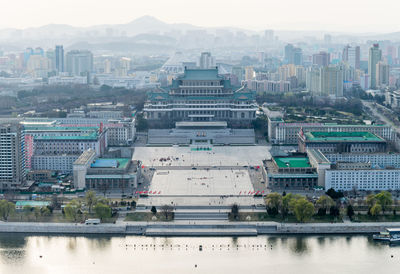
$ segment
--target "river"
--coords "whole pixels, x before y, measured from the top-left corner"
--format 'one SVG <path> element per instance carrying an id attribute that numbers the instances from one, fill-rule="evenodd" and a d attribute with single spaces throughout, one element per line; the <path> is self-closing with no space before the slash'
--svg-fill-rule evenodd
<path id="1" fill-rule="evenodd" d="M 0 274 L 60 274 L 83 273 L 87 274 L 112 273 L 155 273 L 162 274 L 167 273 L 176 274 L 199 273 L 247 273 L 370 273 L 398 273 L 400 266 L 400 246 L 390 246 L 384 243 L 374 242 L 370 236 L 265 236 L 232 238 L 180 237 L 174 238 L 130 236 L 125 237 L 113 236 L 43 236 L 20 234 L 7 234 L 0 234 Z"/>

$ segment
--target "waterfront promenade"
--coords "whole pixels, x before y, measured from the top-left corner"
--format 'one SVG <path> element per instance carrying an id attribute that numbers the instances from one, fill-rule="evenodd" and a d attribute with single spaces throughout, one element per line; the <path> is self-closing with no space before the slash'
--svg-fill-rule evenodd
<path id="1" fill-rule="evenodd" d="M 24 222 L 0 222 L 0 233 L 8 232 L 42 234 L 108 234 L 131 235 L 160 236 L 253 236 L 267 234 L 353 234 L 376 233 L 382 231 L 388 227 L 400 227 L 400 222 L 379 222 L 357 223 L 288 223 L 266 222 L 239 222 L 217 221 L 185 221 L 163 222 L 122 222 L 120 221 L 115 224 L 108 224 L 90 225 L 70 223 L 46 223 Z"/>

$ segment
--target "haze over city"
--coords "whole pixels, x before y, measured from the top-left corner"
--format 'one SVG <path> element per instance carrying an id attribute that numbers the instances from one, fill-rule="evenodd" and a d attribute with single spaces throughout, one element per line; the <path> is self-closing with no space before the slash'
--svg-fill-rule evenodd
<path id="1" fill-rule="evenodd" d="M 16 0 L 1 2 L 0 33 L 0 274 L 56 274 L 149 273 L 183 274 L 192 273 L 307 273 L 398 273 L 400 252 L 400 62 L 400 3 L 395 1 L 247 0 L 164 1 L 100 0 Z"/>
<path id="2" fill-rule="evenodd" d="M 353 32 L 366 33 L 377 32 L 382 33 L 400 30 L 400 25 L 397 19 L 398 3 L 392 0 L 373 1 L 369 0 L 364 1 L 360 0 L 349 1 L 339 0 L 329 3 L 316 0 L 292 1 L 294 0 L 274 1 L 252 0 L 243 2 L 239 0 L 203 1 L 192 0 L 188 1 L 178 0 L 132 1 L 128 0 L 104 1 L 89 0 L 83 1 L 75 0 L 65 1 L 43 0 L 34 1 L 26 0 L 9 1 L 3 9 L 5 11 L 0 19 L 0 28 L 26 28 L 37 27 L 49 24 L 66 24 L 78 27 L 86 27 L 105 24 L 124 24 L 144 15 L 150 15 L 168 23 L 184 23 L 207 27 L 238 27 L 260 31 L 266 28 L 273 28 L 277 30 L 318 30 L 342 32 Z"/>

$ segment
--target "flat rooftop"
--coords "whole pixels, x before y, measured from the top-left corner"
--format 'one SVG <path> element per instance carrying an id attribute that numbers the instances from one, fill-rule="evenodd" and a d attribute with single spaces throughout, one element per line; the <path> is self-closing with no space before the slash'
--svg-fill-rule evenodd
<path id="1" fill-rule="evenodd" d="M 383 142 L 384 140 L 380 137 L 372 133 L 368 132 L 307 132 L 303 134 L 305 135 L 306 140 L 314 142 L 327 142 L 331 141 L 338 142 Z"/>
<path id="2" fill-rule="evenodd" d="M 274 157 L 274 159 L 279 168 L 306 168 L 311 167 L 309 160 L 307 157 Z"/>
<path id="3" fill-rule="evenodd" d="M 88 133 L 83 133 L 79 135 L 75 136 L 57 136 L 53 135 L 41 136 L 35 136 L 34 139 L 37 140 L 63 140 L 61 141 L 68 140 L 97 140 L 98 136 L 97 132 L 92 132 Z"/>
<path id="4" fill-rule="evenodd" d="M 91 164 L 91 168 L 114 168 L 125 169 L 128 164 L 130 160 L 129 158 L 100 158 L 102 159 L 97 159 Z"/>
<path id="5" fill-rule="evenodd" d="M 95 155 L 95 151 L 91 149 L 84 151 L 74 163 L 74 165 L 84 165 L 88 164 L 88 161 Z"/>

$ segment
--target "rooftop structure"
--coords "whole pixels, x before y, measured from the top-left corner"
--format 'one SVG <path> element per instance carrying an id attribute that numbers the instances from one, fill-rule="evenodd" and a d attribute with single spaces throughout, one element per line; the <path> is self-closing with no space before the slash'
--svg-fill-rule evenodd
<path id="1" fill-rule="evenodd" d="M 227 128 L 227 123 L 223 121 L 215 121 L 211 122 L 177 122 L 175 128 L 171 129 L 149 129 L 148 134 L 148 144 L 181 144 L 206 147 L 212 144 L 222 144 L 226 145 L 237 144 L 242 144 L 251 145 L 255 143 L 255 133 L 253 129 L 235 129 Z"/>
<path id="2" fill-rule="evenodd" d="M 298 135 L 299 152 L 306 152 L 307 149 L 318 149 L 325 153 L 349 152 L 354 153 L 361 153 L 366 152 L 370 153 L 377 152 L 382 152 L 386 151 L 386 147 L 387 145 L 385 140 L 375 134 L 368 132 L 305 132 L 301 129 Z"/>
<path id="3" fill-rule="evenodd" d="M 368 132 L 307 132 L 303 134 L 307 140 L 311 142 L 315 142 L 314 141 L 318 142 L 327 141 L 344 142 L 365 141 L 372 141 L 376 142 L 385 141 L 380 137 L 372 133 Z"/>
<path id="4" fill-rule="evenodd" d="M 301 153 L 297 154 L 298 153 L 285 157 L 274 157 L 270 160 L 265 160 L 263 165 L 266 182 L 270 188 L 280 188 L 284 189 L 289 188 L 293 189 L 312 188 L 318 185 L 318 175 L 315 168 L 310 164 L 310 161 L 306 154 Z"/>
<path id="5" fill-rule="evenodd" d="M 50 205 L 50 202 L 46 201 L 17 201 L 16 204 L 16 209 L 23 209 L 24 206 L 37 207 L 45 207 Z"/>
<path id="6" fill-rule="evenodd" d="M 305 132 L 313 131 L 316 132 L 368 132 L 372 133 L 389 141 L 394 140 L 394 134 L 392 128 L 388 125 L 343 125 L 331 123 L 286 123 L 281 119 L 271 119 L 268 115 L 268 128 L 269 138 L 272 142 L 279 143 L 293 144 L 297 143 L 298 134 L 301 128 Z"/>
<path id="7" fill-rule="evenodd" d="M 274 157 L 274 159 L 279 168 L 284 168 L 288 167 L 289 168 L 302 168 L 311 167 L 309 161 L 307 157 Z"/>
<path id="8" fill-rule="evenodd" d="M 122 158 L 114 159 L 98 158 L 100 159 L 96 159 L 90 166 L 92 168 L 110 168 L 114 169 L 118 168 L 121 169 L 125 169 L 128 164 L 129 164 L 130 160 L 131 159 Z"/>

